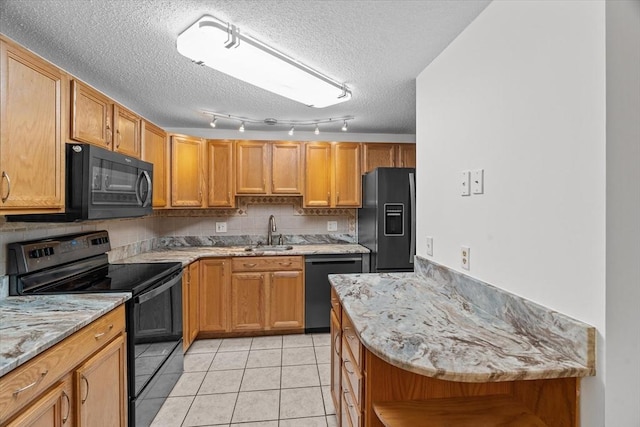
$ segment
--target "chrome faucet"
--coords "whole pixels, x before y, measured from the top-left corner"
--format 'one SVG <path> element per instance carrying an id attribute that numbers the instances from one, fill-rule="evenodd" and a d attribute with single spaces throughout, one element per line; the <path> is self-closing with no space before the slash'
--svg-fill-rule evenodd
<path id="1" fill-rule="evenodd" d="M 268 222 L 268 226 L 267 243 L 268 247 L 273 245 L 273 234 L 277 229 L 276 223 L 274 215 L 270 215 Z"/>

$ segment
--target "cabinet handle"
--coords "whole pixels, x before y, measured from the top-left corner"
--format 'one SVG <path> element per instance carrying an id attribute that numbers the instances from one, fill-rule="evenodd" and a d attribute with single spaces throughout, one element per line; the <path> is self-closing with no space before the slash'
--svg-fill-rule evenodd
<path id="1" fill-rule="evenodd" d="M 337 203 L 341 202 L 340 201 L 340 194 L 341 193 L 337 192 Z"/>
<path id="2" fill-rule="evenodd" d="M 107 117 L 106 124 L 106 138 L 105 145 L 109 146 L 108 145 L 112 138 L 112 135 L 110 123 L 109 119 Z"/>
<path id="3" fill-rule="evenodd" d="M 285 266 L 288 266 L 292 265 L 292 262 L 279 262 L 279 265 L 287 267 Z"/>
<path id="4" fill-rule="evenodd" d="M 38 378 L 32 383 L 28 385 L 14 391 L 13 393 L 13 397 L 16 398 L 21 393 L 33 387 L 39 383 L 48 373 L 48 369 L 40 374 L 40 377 Z"/>
<path id="5" fill-rule="evenodd" d="M 11 183 L 10 178 L 7 172 L 6 171 L 2 171 L 2 179 L 6 179 L 8 187 L 7 193 L 6 196 L 2 197 L 1 199 L 4 204 L 8 199 L 10 195 L 11 189 Z"/>
<path id="6" fill-rule="evenodd" d="M 349 402 L 351 400 L 346 396 L 350 394 L 351 393 L 347 390 L 343 390 L 343 393 L 345 397 L 345 401 L 350 408 L 353 408 L 354 406 L 353 404 Z"/>
<path id="7" fill-rule="evenodd" d="M 108 333 L 113 328 L 113 324 L 112 324 L 108 326 L 108 330 L 104 332 L 93 335 L 96 340 L 100 339 L 100 338 Z"/>
<path id="8" fill-rule="evenodd" d="M 248 268 L 252 268 L 256 266 L 258 264 L 252 263 L 244 263 L 243 266 Z"/>
<path id="9" fill-rule="evenodd" d="M 81 404 L 84 404 L 86 401 L 89 395 L 89 383 L 87 378 L 83 375 L 81 375 L 81 379 L 85 382 L 86 386 L 86 393 L 85 397 L 81 400 Z"/>
<path id="10" fill-rule="evenodd" d="M 65 391 L 62 391 L 62 396 L 67 402 L 67 410 L 66 415 L 63 417 L 62 422 L 65 425 L 69 417 L 71 408 L 70 402 L 70 398 L 69 397 Z"/>
<path id="11" fill-rule="evenodd" d="M 354 373 L 355 375 L 355 371 L 349 370 L 347 367 L 347 363 L 350 363 L 351 365 L 351 361 L 349 360 L 344 360 L 344 365 L 345 369 L 347 372 L 348 373 L 353 375 Z"/>
<path id="12" fill-rule="evenodd" d="M 231 197 L 231 193 L 229 192 L 228 191 L 227 198 L 227 202 L 230 202 Z"/>
<path id="13" fill-rule="evenodd" d="M 330 204 L 330 192 L 328 192 L 327 195 L 327 203 Z"/>
<path id="14" fill-rule="evenodd" d="M 340 337 L 340 333 L 336 333 L 335 337 L 334 338 L 334 350 L 335 354 L 339 356 L 338 346 L 339 344 L 338 340 Z"/>
<path id="15" fill-rule="evenodd" d="M 119 148 L 121 141 L 122 138 L 119 129 L 117 129 L 116 132 L 118 136 L 118 142 L 116 143 L 116 147 Z"/>

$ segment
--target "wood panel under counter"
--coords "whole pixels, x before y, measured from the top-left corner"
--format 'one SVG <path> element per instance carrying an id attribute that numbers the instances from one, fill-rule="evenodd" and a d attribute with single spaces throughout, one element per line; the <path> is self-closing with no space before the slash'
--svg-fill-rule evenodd
<path id="1" fill-rule="evenodd" d="M 402 273 L 339 275 L 329 276 L 335 300 L 332 333 L 334 352 L 342 357 L 332 358 L 332 391 L 340 426 L 384 426 L 374 412 L 374 404 L 382 402 L 401 402 L 423 400 L 498 395 L 508 396 L 551 427 L 574 427 L 579 425 L 580 377 L 595 375 L 595 328 L 469 277 L 429 262 L 418 257 L 416 273 Z M 487 305 L 491 301 L 501 301 L 504 311 Z"/>

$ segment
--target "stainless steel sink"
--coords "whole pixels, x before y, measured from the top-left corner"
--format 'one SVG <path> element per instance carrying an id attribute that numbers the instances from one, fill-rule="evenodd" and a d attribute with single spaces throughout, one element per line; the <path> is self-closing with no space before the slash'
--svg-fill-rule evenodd
<path id="1" fill-rule="evenodd" d="M 255 252 L 261 251 L 259 252 L 266 251 L 285 251 L 292 250 L 294 246 L 286 245 L 258 245 L 254 246 L 250 246 L 245 248 L 244 250 L 247 251 L 257 251 Z"/>

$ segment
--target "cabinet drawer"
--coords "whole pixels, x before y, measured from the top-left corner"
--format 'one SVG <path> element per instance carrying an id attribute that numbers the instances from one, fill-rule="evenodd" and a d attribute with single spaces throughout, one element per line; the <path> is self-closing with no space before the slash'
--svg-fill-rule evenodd
<path id="1" fill-rule="evenodd" d="M 346 314 L 342 316 L 343 344 L 343 353 L 345 347 L 349 346 L 348 347 L 353 357 L 353 362 L 357 370 L 361 372 L 363 367 L 361 363 L 363 359 L 362 354 L 363 349 L 358 337 L 355 332 L 353 325 Z"/>
<path id="2" fill-rule="evenodd" d="M 350 351 L 342 351 L 342 388 L 345 390 L 349 390 L 353 397 L 352 399 L 358 408 L 361 409 L 363 401 L 362 397 L 363 383 L 363 379 L 362 374 L 359 370 L 357 365 L 352 361 Z"/>
<path id="3" fill-rule="evenodd" d="M 2 386 L 0 390 L 0 424 L 5 421 L 41 393 L 77 366 L 84 360 L 125 330 L 125 315 L 124 306 L 120 306 L 80 330 L 23 365 L 19 367 L 2 377 Z"/>
<path id="4" fill-rule="evenodd" d="M 299 256 L 273 256 L 269 257 L 240 257 L 232 258 L 232 271 L 268 271 L 291 270 L 302 270 L 303 266 L 303 257 Z"/>
<path id="5" fill-rule="evenodd" d="M 359 409 L 353 401 L 353 397 L 348 389 L 343 388 L 342 399 L 342 413 L 343 427 L 347 426 L 360 427 L 361 425 L 361 413 Z M 346 417 L 347 424 L 344 423 Z"/>

